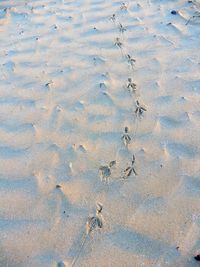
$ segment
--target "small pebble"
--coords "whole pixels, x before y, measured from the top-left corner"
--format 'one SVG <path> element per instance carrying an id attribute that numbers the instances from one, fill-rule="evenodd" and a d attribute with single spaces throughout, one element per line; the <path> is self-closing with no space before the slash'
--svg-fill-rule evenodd
<path id="1" fill-rule="evenodd" d="M 173 10 L 172 9 L 171 14 L 176 15 L 177 13 L 177 11 Z"/>
<path id="2" fill-rule="evenodd" d="M 193 258 L 197 261 L 200 261 L 200 254 L 196 256 Z"/>
<path id="3" fill-rule="evenodd" d="M 65 264 L 63 262 L 59 262 L 57 265 L 57 267 L 65 267 Z"/>

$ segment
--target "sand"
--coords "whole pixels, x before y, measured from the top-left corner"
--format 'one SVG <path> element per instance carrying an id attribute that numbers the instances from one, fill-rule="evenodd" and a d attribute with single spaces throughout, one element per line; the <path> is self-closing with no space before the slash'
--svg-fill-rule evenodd
<path id="1" fill-rule="evenodd" d="M 193 257 L 200 253 L 200 98 L 200 57 L 199 53 L 200 45 L 200 1 L 173 0 L 152 0 L 128 1 L 123 5 L 121 1 L 112 0 L 1 0 L 0 6 L 0 199 L 0 267 L 67 267 L 71 266 L 90 267 L 166 267 L 194 267 L 200 265 Z M 85 233 L 88 216 L 95 217 L 95 209 L 98 202 L 104 207 L 98 216 L 103 226 L 96 224 L 90 233 Z M 100 166 L 106 166 L 107 175 L 106 179 L 101 179 L 99 171 Z M 134 168 L 134 172 L 124 178 L 124 170 Z M 129 144 L 125 145 L 122 138 L 124 134 L 130 137 Z M 110 161 L 117 161 L 113 167 L 108 167 Z M 129 86 L 128 78 L 136 85 Z M 123 132 L 128 126 L 128 133 Z"/>

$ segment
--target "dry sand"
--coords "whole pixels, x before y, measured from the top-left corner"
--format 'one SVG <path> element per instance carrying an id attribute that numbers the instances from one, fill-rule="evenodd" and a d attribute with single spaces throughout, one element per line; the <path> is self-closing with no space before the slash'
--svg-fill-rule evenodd
<path id="1" fill-rule="evenodd" d="M 127 1 L 123 7 L 121 0 L 0 0 L 0 201 L 0 267 L 61 267 L 65 266 L 96 267 L 147 267 L 156 266 L 187 267 L 200 266 L 193 257 L 200 252 L 200 79 L 200 16 L 200 2 L 181 0 L 151 0 Z M 102 215 L 103 228 L 96 227 L 87 237 L 82 247 L 88 215 L 95 215 L 96 202 L 103 205 Z M 98 171 L 100 166 L 109 164 L 112 160 L 116 160 L 107 183 L 100 179 Z M 136 159 L 133 165 L 137 174 L 132 173 L 127 179 L 122 180 L 123 172 L 131 163 L 133 153 Z M 131 141 L 127 148 L 122 141 L 122 136 L 127 125 Z M 141 117 L 135 114 L 137 99 L 146 109 Z M 127 87 L 128 77 L 136 84 L 136 91 L 130 92 Z M 128 60 L 127 53 L 136 61 L 132 67 Z M 120 38 L 121 49 L 116 44 L 116 38 Z M 110 17 L 115 13 L 115 21 Z M 172 10 L 178 11 L 173 16 Z M 122 26 L 120 33 L 119 22 Z"/>

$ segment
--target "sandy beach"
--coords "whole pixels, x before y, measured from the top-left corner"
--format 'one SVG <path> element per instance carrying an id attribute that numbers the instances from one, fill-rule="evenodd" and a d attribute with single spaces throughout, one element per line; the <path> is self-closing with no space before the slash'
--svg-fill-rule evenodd
<path id="1" fill-rule="evenodd" d="M 199 267 L 200 263 L 193 258 L 200 253 L 200 32 L 200 0 L 142 0 L 138 1 L 98 0 L 0 0 L 0 226 L 0 267 Z"/>

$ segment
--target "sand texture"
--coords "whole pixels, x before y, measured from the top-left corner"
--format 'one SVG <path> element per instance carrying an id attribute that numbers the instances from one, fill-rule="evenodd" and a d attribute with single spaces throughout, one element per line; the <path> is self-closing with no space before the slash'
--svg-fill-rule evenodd
<path id="1" fill-rule="evenodd" d="M 200 4 L 199 0 L 131 0 L 123 3 L 117 0 L 0 0 L 0 192 L 0 267 L 198 267 L 199 263 L 194 258 L 200 251 Z"/>

